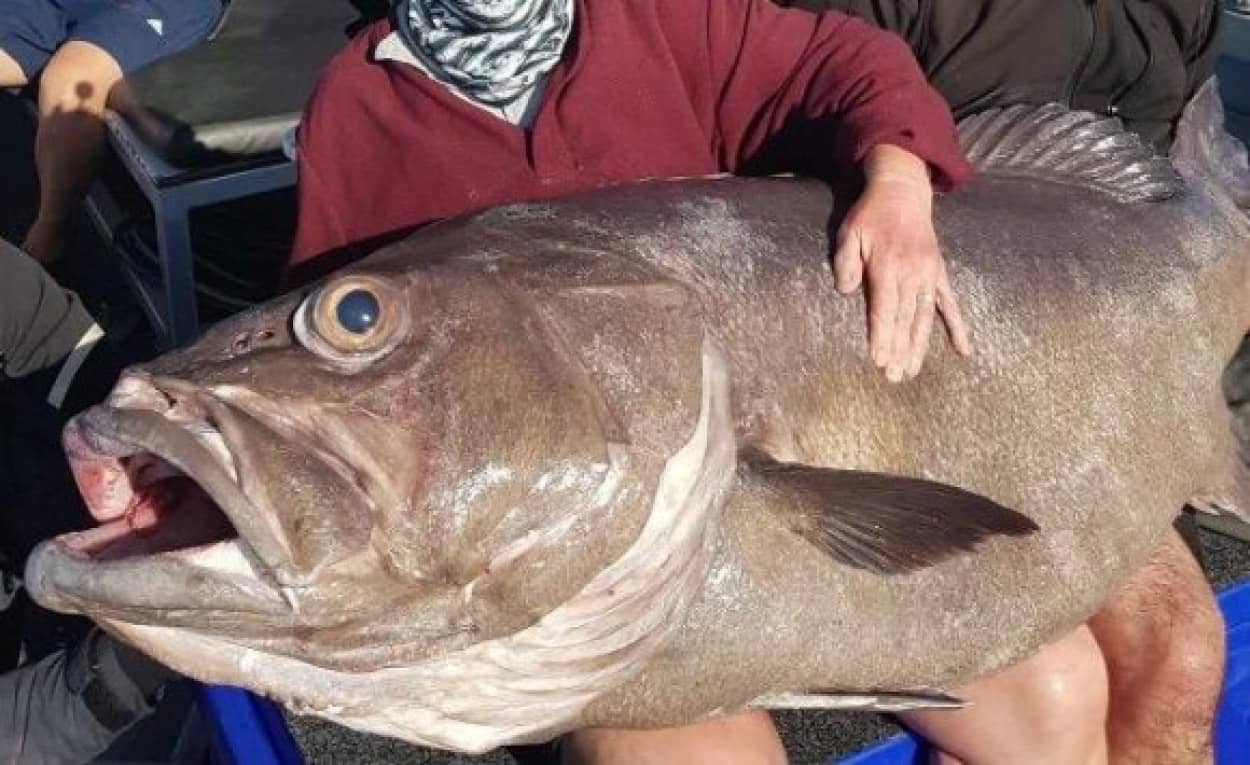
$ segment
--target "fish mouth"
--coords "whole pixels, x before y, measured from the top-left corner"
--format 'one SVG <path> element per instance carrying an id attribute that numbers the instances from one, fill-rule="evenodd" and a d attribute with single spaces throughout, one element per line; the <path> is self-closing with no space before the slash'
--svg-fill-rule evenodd
<path id="1" fill-rule="evenodd" d="M 129 375 L 120 382 L 106 403 L 75 417 L 65 428 L 62 442 L 81 494 L 98 526 L 45 541 L 33 552 L 27 565 L 26 586 L 36 601 L 49 608 L 138 623 L 171 624 L 192 612 L 203 626 L 205 612 L 219 614 L 227 621 L 249 614 L 285 614 L 291 609 L 272 573 L 282 559 L 285 546 L 241 486 L 233 454 L 217 422 L 226 405 L 185 385 L 175 394 L 140 375 Z"/>

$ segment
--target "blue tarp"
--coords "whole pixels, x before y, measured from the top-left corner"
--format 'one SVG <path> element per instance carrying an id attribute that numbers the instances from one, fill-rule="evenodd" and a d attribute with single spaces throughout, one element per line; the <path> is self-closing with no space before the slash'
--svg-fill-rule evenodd
<path id="1" fill-rule="evenodd" d="M 199 696 L 200 706 L 208 724 L 212 761 L 216 765 L 302 765 L 304 759 L 287 726 L 282 712 L 272 703 L 240 689 L 221 686 L 201 686 Z"/>

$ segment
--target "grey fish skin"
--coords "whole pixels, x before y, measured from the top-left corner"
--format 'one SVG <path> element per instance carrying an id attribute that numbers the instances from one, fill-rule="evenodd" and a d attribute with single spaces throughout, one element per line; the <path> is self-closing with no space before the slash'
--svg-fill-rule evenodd
<path id="1" fill-rule="evenodd" d="M 507 207 L 430 228 L 310 288 L 227 320 L 191 346 L 128 373 L 107 402 L 69 425 L 66 450 L 100 528 L 44 544 L 30 560 L 26 583 L 44 606 L 83 613 L 175 668 L 202 680 L 243 685 L 348 726 L 473 753 L 591 725 L 666 726 L 740 709 L 760 698 L 846 693 L 849 707 L 925 697 L 908 689 L 948 686 L 1008 664 L 1088 618 L 1115 584 L 1142 562 L 1188 498 L 1245 499 L 1219 376 L 1250 321 L 1250 224 L 1197 151 L 1177 152 L 1179 175 L 1129 146 L 1108 124 L 1042 111 L 993 119 L 977 141 L 986 172 L 967 190 L 937 200 L 938 233 L 979 352 L 966 360 L 938 342 L 917 381 L 892 386 L 867 361 L 863 300 L 833 291 L 828 236 L 849 202 L 815 181 L 719 179 L 652 182 L 550 203 Z M 174 529 L 206 514 L 215 503 L 241 537 L 182 549 Z M 127 530 L 151 514 L 159 546 Z M 1057 125 L 1044 142 L 1019 139 L 1019 130 Z M 180 472 L 197 480 L 205 496 L 166 479 Z M 1068 155 L 1045 151 L 1067 140 Z"/>

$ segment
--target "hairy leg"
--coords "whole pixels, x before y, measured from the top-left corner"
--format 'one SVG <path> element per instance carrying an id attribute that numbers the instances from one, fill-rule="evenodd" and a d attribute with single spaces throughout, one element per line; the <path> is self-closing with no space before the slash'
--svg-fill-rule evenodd
<path id="1" fill-rule="evenodd" d="M 36 141 L 36 162 L 40 184 L 40 205 L 38 214 L 23 244 L 23 249 L 42 262 L 49 262 L 61 256 L 67 223 L 92 180 L 105 140 L 105 129 L 102 117 L 109 92 L 122 76 L 120 65 L 109 53 L 91 43 L 71 41 L 57 51 L 40 76 L 39 93 L 40 123 Z"/>
<path id="2" fill-rule="evenodd" d="M 1222 685 L 1224 661 L 1224 626 L 1208 582 L 1180 536 L 1173 531 L 1148 562 L 1118 591 L 1089 623 L 1107 661 L 1110 690 L 1108 739 L 1112 763 L 1213 763 L 1213 722 Z"/>
<path id="3" fill-rule="evenodd" d="M 17 61 L 4 51 L 0 49 L 0 88 L 9 88 L 22 87 L 27 84 L 27 77 Z"/>
<path id="4" fill-rule="evenodd" d="M 1074 765 L 1100 765 L 1107 761 L 1105 726 L 1107 707 L 1107 676 L 1099 648 L 1088 628 L 1082 626 L 1020 663 L 980 679 L 955 692 L 972 704 L 963 710 L 911 712 L 900 716 L 904 723 L 927 739 L 937 751 L 933 761 L 945 765 L 1000 765 L 1052 765 L 1059 762 Z"/>
<path id="5" fill-rule="evenodd" d="M 566 737 L 561 748 L 563 765 L 670 765 L 675 762 L 684 765 L 784 765 L 787 761 L 785 752 L 775 727 L 766 712 L 751 712 L 689 726 L 658 730 L 589 729 L 575 732 Z"/>

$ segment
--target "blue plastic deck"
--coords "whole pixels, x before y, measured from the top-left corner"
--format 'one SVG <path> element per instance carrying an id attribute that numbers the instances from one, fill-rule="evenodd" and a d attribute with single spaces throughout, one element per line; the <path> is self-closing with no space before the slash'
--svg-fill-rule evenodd
<path id="1" fill-rule="evenodd" d="M 304 759 L 280 712 L 275 705 L 239 689 L 206 685 L 201 689 L 200 698 L 214 741 L 214 765 L 301 765 Z M 1227 625 L 1228 664 L 1224 693 L 1216 727 L 1217 765 L 1250 765 L 1250 578 L 1222 591 L 1218 599 Z M 840 761 L 830 761 L 829 765 L 927 765 L 927 752 L 919 740 L 910 735 L 901 735 Z"/>
<path id="2" fill-rule="evenodd" d="M 301 750 L 291 734 L 282 714 L 275 705 L 241 689 L 222 686 L 200 686 L 198 698 L 208 725 L 211 747 L 211 762 L 215 765 L 300 765 L 305 762 Z"/>

